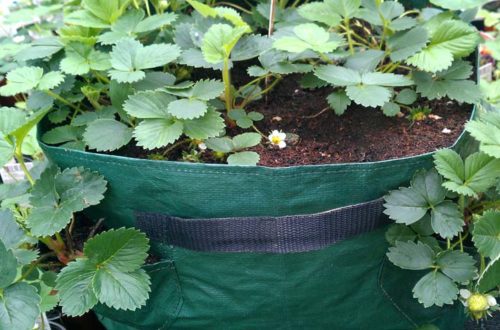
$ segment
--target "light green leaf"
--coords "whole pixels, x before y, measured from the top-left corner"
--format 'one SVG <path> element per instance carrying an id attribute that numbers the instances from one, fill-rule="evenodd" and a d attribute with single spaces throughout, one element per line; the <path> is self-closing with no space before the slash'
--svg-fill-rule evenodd
<path id="1" fill-rule="evenodd" d="M 0 273 L 0 290 L 5 288 L 12 284 L 16 277 L 17 273 L 17 261 L 12 251 L 7 249 L 3 242 L 0 239 L 0 269 L 3 269 Z"/>
<path id="2" fill-rule="evenodd" d="M 325 4 L 326 2 L 334 11 L 340 15 L 345 18 L 350 18 L 355 17 L 361 5 L 361 0 L 325 0 Z"/>
<path id="3" fill-rule="evenodd" d="M 31 194 L 30 202 L 33 207 L 31 213 L 27 219 L 27 224 L 31 229 L 32 233 L 37 236 L 47 236 L 52 235 L 65 227 L 71 220 L 73 213 L 81 211 L 90 206 L 98 204 L 104 197 L 103 195 L 106 190 L 106 182 L 103 177 L 93 172 L 85 170 L 82 168 L 70 168 L 60 172 L 55 168 L 49 168 L 43 172 L 40 178 L 36 182 Z"/>
<path id="4" fill-rule="evenodd" d="M 229 165 L 246 166 L 252 166 L 256 165 L 259 161 L 260 160 L 260 156 L 255 152 L 249 151 L 244 151 L 242 152 L 234 153 L 228 157 L 227 161 Z"/>
<path id="5" fill-rule="evenodd" d="M 499 286 L 500 286 L 499 280 L 500 278 L 500 254 L 498 256 L 490 261 L 484 271 L 480 276 L 477 283 L 477 288 L 481 293 L 486 293 Z"/>
<path id="6" fill-rule="evenodd" d="M 379 86 L 373 85 L 352 85 L 346 87 L 346 93 L 349 97 L 352 100 L 356 103 L 364 106 L 365 107 L 379 107 L 384 105 L 391 97 L 392 93 L 390 89 L 386 87 Z"/>
<path id="7" fill-rule="evenodd" d="M 164 92 L 158 91 L 148 91 L 144 92 L 141 92 L 129 97 L 127 101 L 124 104 L 124 110 L 130 115 L 138 118 L 147 119 L 165 118 L 169 116 L 168 113 L 167 108 L 170 103 L 176 100 L 175 97 Z"/>
<path id="8" fill-rule="evenodd" d="M 348 86 L 357 85 L 361 83 L 361 74 L 356 71 L 342 67 L 333 65 L 326 65 L 320 66 L 315 70 L 315 75 L 319 78 L 333 85 L 338 86 Z"/>
<path id="9" fill-rule="evenodd" d="M 436 152 L 434 156 L 434 163 L 439 174 L 445 178 L 451 181 L 458 182 L 463 182 L 465 177 L 465 169 L 464 164 L 462 159 L 458 153 L 451 149 L 443 149 Z"/>
<path id="10" fill-rule="evenodd" d="M 142 33 L 152 31 L 160 28 L 166 25 L 173 23 L 177 19 L 177 15 L 173 13 L 161 13 L 163 14 L 152 15 L 141 21 L 134 29 L 134 33 Z"/>
<path id="11" fill-rule="evenodd" d="M 43 75 L 38 84 L 37 89 L 43 91 L 49 90 L 54 88 L 61 84 L 64 80 L 64 75 L 59 71 L 52 71 L 45 74 Z"/>
<path id="12" fill-rule="evenodd" d="M 67 125 L 62 126 L 58 126 L 44 133 L 42 137 L 42 142 L 50 144 L 75 143 L 82 142 L 82 135 L 84 131 L 82 127 L 78 127 Z"/>
<path id="13" fill-rule="evenodd" d="M 195 83 L 192 88 L 190 96 L 197 99 L 207 101 L 219 97 L 224 91 L 224 85 L 221 81 L 217 80 L 200 80 Z"/>
<path id="14" fill-rule="evenodd" d="M 144 69 L 149 69 L 165 65 L 176 59 L 180 54 L 180 47 L 170 44 L 155 44 L 147 46 L 143 46 L 139 41 L 130 38 L 126 38 L 119 41 L 113 48 L 111 55 L 111 65 L 113 69 L 110 71 L 111 77 L 119 82 L 135 82 L 141 80 L 145 77 Z"/>
<path id="15" fill-rule="evenodd" d="M 91 46 L 80 43 L 71 43 L 66 46 L 66 56 L 60 63 L 61 70 L 66 73 L 74 75 L 82 75 L 87 73 L 91 70 L 102 71 L 109 69 L 111 67 L 109 55 L 99 51 L 94 50 Z"/>
<path id="16" fill-rule="evenodd" d="M 53 37 L 46 37 L 48 38 L 43 38 L 33 41 L 31 45 L 27 48 L 23 49 L 15 55 L 15 59 L 20 62 L 37 59 L 45 58 L 50 57 L 62 49 L 63 45 L 57 38 Z"/>
<path id="17" fill-rule="evenodd" d="M 233 139 L 234 149 L 239 150 L 252 147 L 257 145 L 260 143 L 262 138 L 260 134 L 256 133 L 245 133 L 237 135 Z"/>
<path id="18" fill-rule="evenodd" d="M 36 289 L 32 286 L 24 282 L 19 282 L 4 289 L 0 298 L 0 329 L 8 329 L 31 330 L 40 312 L 39 308 L 40 298 L 37 293 Z"/>
<path id="19" fill-rule="evenodd" d="M 433 32 L 430 43 L 420 52 L 405 60 L 408 64 L 413 65 L 424 71 L 435 72 L 446 69 L 451 66 L 454 57 L 463 57 L 468 55 L 473 52 L 479 41 L 479 36 L 477 30 L 473 27 L 465 22 L 454 20 L 450 20 L 440 23 L 438 28 Z"/>
<path id="20" fill-rule="evenodd" d="M 3 166 L 11 160 L 14 156 L 14 146 L 6 141 L 5 139 L 1 138 L 0 139 L 0 166 Z"/>
<path id="21" fill-rule="evenodd" d="M 313 23 L 306 23 L 295 26 L 294 31 L 295 36 L 288 36 L 277 39 L 273 44 L 273 47 L 277 49 L 294 53 L 300 53 L 309 49 L 321 53 L 326 53 L 331 52 L 339 46 L 342 40 L 341 38 L 331 39 L 331 34 L 323 28 Z"/>
<path id="22" fill-rule="evenodd" d="M 402 241 L 396 241 L 394 247 L 390 247 L 387 256 L 390 261 L 397 266 L 403 269 L 416 270 L 423 270 L 432 267 L 434 263 L 435 254 L 430 247 L 420 242 L 415 243 L 411 241 L 404 242 Z"/>
<path id="23" fill-rule="evenodd" d="M 315 2 L 311 3 L 307 3 L 299 7 L 297 11 L 301 16 L 309 20 L 318 22 L 323 23 L 331 27 L 336 26 L 340 23 L 341 19 L 340 15 L 334 11 L 332 7 L 325 2 Z"/>
<path id="24" fill-rule="evenodd" d="M 5 135 L 11 132 L 23 124 L 26 118 L 25 113 L 21 109 L 8 107 L 0 107 L 0 134 L 2 133 Z"/>
<path id="25" fill-rule="evenodd" d="M 459 211 L 458 206 L 454 203 L 450 201 L 444 201 L 444 202 L 434 207 L 431 213 L 431 224 L 433 229 L 437 233 L 442 237 L 448 239 L 452 238 L 462 231 L 465 224 L 463 216 Z"/>
<path id="26" fill-rule="evenodd" d="M 473 279 L 477 274 L 477 270 L 475 266 L 475 261 L 473 257 L 466 253 L 456 250 L 447 250 L 439 254 L 438 254 L 436 262 L 439 270 L 456 282 L 462 283 Z"/>
<path id="27" fill-rule="evenodd" d="M 453 10 L 461 10 L 470 9 L 482 6 L 485 3 L 489 1 L 487 0 L 430 0 L 431 3 L 435 5 L 446 9 Z"/>
<path id="28" fill-rule="evenodd" d="M 184 126 L 182 122 L 171 119 L 146 119 L 139 124 L 135 129 L 133 135 L 136 140 L 138 145 L 146 149 L 153 149 L 163 147 L 174 142 L 182 136 Z"/>
<path id="29" fill-rule="evenodd" d="M 4 244 L 6 249 L 14 249 L 19 245 L 26 241 L 27 238 L 24 232 L 15 220 L 11 210 L 0 210 L 0 242 Z"/>
<path id="30" fill-rule="evenodd" d="M 83 0 L 84 7 L 97 17 L 108 23 L 112 23 L 116 21 L 122 14 L 126 8 L 128 1 L 124 0 Z"/>
<path id="31" fill-rule="evenodd" d="M 350 98 L 346 95 L 345 91 L 338 91 L 332 93 L 328 95 L 327 100 L 330 107 L 334 110 L 337 115 L 342 115 L 347 109 L 351 104 L 351 102 Z"/>
<path id="32" fill-rule="evenodd" d="M 458 290 L 457 286 L 451 279 L 439 272 L 432 271 L 418 281 L 413 289 L 414 297 L 418 299 L 418 301 L 426 307 L 430 307 L 434 305 L 441 307 L 445 304 L 453 304 L 453 301 L 457 298 Z"/>
<path id="33" fill-rule="evenodd" d="M 84 27 L 93 28 L 107 28 L 111 25 L 105 21 L 94 15 L 90 12 L 86 10 L 77 10 L 70 13 L 64 17 L 64 22 L 67 24 Z"/>
<path id="34" fill-rule="evenodd" d="M 431 208 L 436 205 L 440 203 L 445 199 L 446 193 L 442 186 L 442 179 L 439 175 L 436 170 L 432 169 L 426 172 L 424 171 L 417 172 L 413 179 L 411 183 L 412 188 L 419 192 L 426 200 Z"/>
<path id="35" fill-rule="evenodd" d="M 32 130 L 45 116 L 52 108 L 45 108 L 47 109 L 40 110 L 34 113 L 26 119 L 24 123 L 8 134 L 12 135 L 15 139 L 17 145 L 23 145 L 25 138 L 29 135 Z"/>
<path id="36" fill-rule="evenodd" d="M 200 118 L 189 120 L 184 120 L 184 133 L 191 138 L 195 139 L 204 140 L 213 137 L 217 137 L 224 130 L 225 126 L 224 120 L 217 111 L 209 110 L 206 115 Z"/>
<path id="37" fill-rule="evenodd" d="M 396 74 L 389 73 L 371 72 L 367 72 L 362 75 L 362 83 L 366 85 L 375 85 L 391 87 L 399 87 L 412 85 L 413 81 L 405 76 Z"/>
<path id="38" fill-rule="evenodd" d="M 476 247 L 481 254 L 492 259 L 497 258 L 500 254 L 500 211 L 494 211 L 490 210 L 485 212 L 481 217 L 474 222 L 473 236 L 473 240 Z"/>
<path id="39" fill-rule="evenodd" d="M 193 119 L 202 117 L 207 111 L 208 107 L 206 103 L 202 101 L 194 99 L 180 99 L 169 103 L 168 108 L 168 112 L 173 116 L 180 119 Z"/>
<path id="40" fill-rule="evenodd" d="M 230 56 L 232 50 L 241 37 L 245 34 L 249 32 L 247 28 L 241 27 L 233 27 L 227 24 L 213 24 L 204 35 L 201 50 L 202 48 L 203 57 L 208 63 L 215 64 L 222 62 Z"/>
<path id="41" fill-rule="evenodd" d="M 485 153 L 493 157 L 500 158 L 500 113 L 492 112 L 489 112 L 482 114 L 478 120 L 473 120 L 467 124 L 466 129 L 474 138 L 480 142 L 480 150 Z"/>
<path id="42" fill-rule="evenodd" d="M 127 144 L 128 144 L 132 137 L 132 129 L 123 123 L 113 119 L 98 119 L 88 125 L 83 136 L 86 143 L 90 149 L 94 149 L 98 151 L 112 151 L 118 149 Z"/>
<path id="43" fill-rule="evenodd" d="M 385 207 L 384 213 L 389 216 L 390 219 L 394 220 L 398 223 L 409 225 L 416 222 L 425 216 L 429 207 L 428 203 L 424 197 L 417 191 L 411 188 L 399 188 L 401 189 L 392 191 L 384 197 L 385 201 L 384 207 Z"/>
<path id="44" fill-rule="evenodd" d="M 35 88 L 39 83 L 43 75 L 43 69 L 38 67 L 20 67 L 9 72 L 6 77 L 8 83 L 4 86 L 0 87 L 0 95 L 7 96 L 12 96 L 21 93 L 27 92 Z"/>
<path id="45" fill-rule="evenodd" d="M 217 152 L 228 153 L 234 150 L 234 146 L 233 142 L 230 138 L 226 137 L 221 137 L 223 138 L 210 138 L 205 141 L 206 146 L 210 149 Z"/>
<path id="46" fill-rule="evenodd" d="M 388 102 L 384 104 L 382 108 L 384 115 L 389 116 L 389 117 L 396 116 L 399 112 L 400 114 L 401 109 L 399 105 L 395 103 L 391 102 Z"/>
<path id="47" fill-rule="evenodd" d="M 345 67 L 362 73 L 374 71 L 380 62 L 385 56 L 384 52 L 380 50 L 371 49 L 361 52 L 357 52 L 347 57 L 345 64 L 344 63 Z"/>

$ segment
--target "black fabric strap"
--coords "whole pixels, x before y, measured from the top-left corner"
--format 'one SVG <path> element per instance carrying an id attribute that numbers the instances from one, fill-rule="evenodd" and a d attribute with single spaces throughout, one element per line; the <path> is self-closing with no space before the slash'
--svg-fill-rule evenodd
<path id="1" fill-rule="evenodd" d="M 137 213 L 137 227 L 146 233 L 152 240 L 192 250 L 212 252 L 263 252 L 280 253 L 299 252 L 317 250 L 342 240 L 373 230 L 387 221 L 383 214 L 383 200 L 379 199 L 370 202 L 349 206 L 315 214 L 277 217 L 244 217 L 200 219 L 185 219 L 166 215 L 151 213 Z"/>

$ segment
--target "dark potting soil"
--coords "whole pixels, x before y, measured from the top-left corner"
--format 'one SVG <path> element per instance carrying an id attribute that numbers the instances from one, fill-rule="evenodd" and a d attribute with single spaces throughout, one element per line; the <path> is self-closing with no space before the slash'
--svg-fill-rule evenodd
<path id="1" fill-rule="evenodd" d="M 451 146 L 463 131 L 464 125 L 470 117 L 473 106 L 459 103 L 445 99 L 432 101 L 423 100 L 417 105 L 421 107 L 428 106 L 432 111 L 432 115 L 421 121 L 411 122 L 405 117 L 386 117 L 380 109 L 362 107 L 352 104 L 343 116 L 338 116 L 331 110 L 320 112 L 328 106 L 326 98 L 331 91 L 330 87 L 313 90 L 305 90 L 300 87 L 298 81 L 300 77 L 291 77 L 284 78 L 268 96 L 267 100 L 263 99 L 248 105 L 246 111 L 259 111 L 265 116 L 264 120 L 256 123 L 257 128 L 267 136 L 272 130 L 281 130 L 286 133 L 293 133 L 295 143 L 289 143 L 285 149 L 270 146 L 264 138 L 262 144 L 252 149 L 260 154 L 259 165 L 273 167 L 302 165 L 378 161 L 417 155 L 433 151 L 437 149 Z M 161 153 L 167 149 L 150 151 L 130 145 L 113 153 L 140 158 L 147 158 L 153 153 Z M 200 159 L 205 163 L 220 163 L 224 161 L 215 159 L 210 151 L 206 151 Z M 182 147 L 167 154 L 169 160 L 182 160 Z M 228 130 L 231 136 L 244 132 L 238 128 Z M 443 129 L 449 130 L 449 133 L 443 133 Z"/>

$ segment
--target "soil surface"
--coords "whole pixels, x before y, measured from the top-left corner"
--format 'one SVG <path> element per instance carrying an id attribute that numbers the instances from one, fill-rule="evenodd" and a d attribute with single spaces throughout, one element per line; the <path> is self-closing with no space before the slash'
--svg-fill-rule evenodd
<path id="1" fill-rule="evenodd" d="M 259 165 L 273 167 L 303 165 L 378 161 L 422 154 L 452 145 L 463 131 L 464 125 L 470 117 L 473 106 L 459 103 L 445 99 L 432 101 L 423 100 L 418 106 L 428 106 L 433 113 L 424 120 L 412 122 L 407 118 L 408 113 L 401 117 L 386 117 L 379 108 L 365 108 L 352 104 L 343 116 L 338 116 L 331 110 L 321 111 L 328 107 L 326 99 L 332 88 L 323 88 L 315 90 L 303 90 L 298 83 L 300 77 L 289 76 L 282 80 L 268 96 L 267 100 L 263 99 L 248 105 L 246 111 L 259 111 L 266 117 L 255 125 L 266 137 L 273 129 L 294 134 L 295 143 L 289 143 L 283 150 L 270 145 L 264 138 L 262 144 L 252 149 L 261 155 Z M 165 149 L 150 152 L 131 145 L 113 153 L 140 158 L 150 158 L 152 153 L 162 154 Z M 213 157 L 210 151 L 205 151 L 200 160 L 209 163 L 225 163 Z M 181 147 L 169 153 L 169 160 L 180 160 L 184 151 Z M 232 136 L 244 132 L 238 129 L 229 129 L 228 135 Z M 235 80 L 245 80 L 239 74 Z"/>

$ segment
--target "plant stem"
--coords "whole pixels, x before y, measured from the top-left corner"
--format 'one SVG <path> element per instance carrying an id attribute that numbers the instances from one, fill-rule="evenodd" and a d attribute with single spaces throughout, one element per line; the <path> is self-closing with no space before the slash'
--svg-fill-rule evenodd
<path id="1" fill-rule="evenodd" d="M 97 80 L 100 80 L 106 84 L 109 84 L 110 82 L 110 81 L 107 77 L 102 75 L 97 71 L 94 70 L 92 71 L 94 75 L 99 79 Z"/>
<path id="2" fill-rule="evenodd" d="M 165 156 L 176 148 L 188 142 L 190 142 L 190 139 L 184 139 L 186 140 L 182 140 L 175 143 L 164 151 L 163 154 L 163 156 Z"/>
<path id="3" fill-rule="evenodd" d="M 15 158 L 19 164 L 22 170 L 25 175 L 31 186 L 34 186 L 35 182 L 28 169 L 24 161 L 24 159 L 22 153 L 21 147 L 20 145 L 16 145 L 15 152 Z"/>
<path id="4" fill-rule="evenodd" d="M 485 257 L 481 254 L 480 257 L 480 274 L 483 274 L 486 267 Z"/>
<path id="5" fill-rule="evenodd" d="M 225 89 L 225 105 L 227 113 L 229 113 L 232 109 L 232 101 L 231 80 L 229 68 L 229 57 L 225 57 L 224 59 L 223 66 L 223 71 L 222 73 L 223 77 L 223 81 Z"/>
<path id="6" fill-rule="evenodd" d="M 350 24 L 350 19 L 347 17 L 344 18 L 344 23 L 345 29 L 347 36 L 349 48 L 351 54 L 354 54 L 354 47 L 351 33 Z"/>
<path id="7" fill-rule="evenodd" d="M 77 107 L 73 104 L 57 94 L 49 90 L 45 90 L 46 94 L 50 96 L 64 104 L 72 108 L 72 109 L 77 110 Z"/>
<path id="8" fill-rule="evenodd" d="M 149 2 L 148 0 L 144 0 L 144 3 L 146 10 L 148 16 L 151 16 L 151 10 L 150 12 Z"/>
<path id="9" fill-rule="evenodd" d="M 223 5 L 235 8 L 247 14 L 251 15 L 252 13 L 251 11 L 240 6 L 229 2 L 220 1 L 222 2 L 218 2 L 219 5 Z"/>

